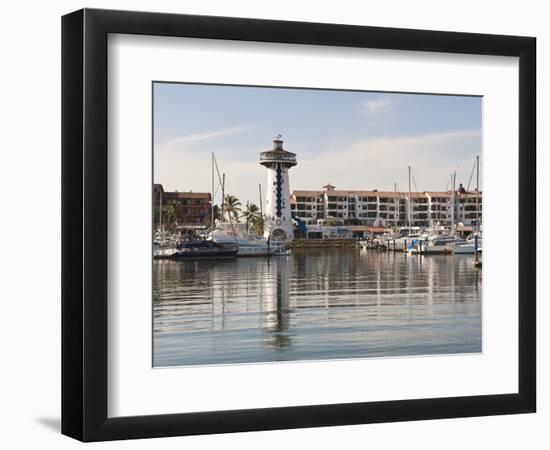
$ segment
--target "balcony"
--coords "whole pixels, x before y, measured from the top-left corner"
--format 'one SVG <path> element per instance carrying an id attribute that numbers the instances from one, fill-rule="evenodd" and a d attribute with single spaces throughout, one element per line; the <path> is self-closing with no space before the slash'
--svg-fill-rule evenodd
<path id="1" fill-rule="evenodd" d="M 297 165 L 296 156 L 294 153 L 288 152 L 284 150 L 269 150 L 271 151 L 262 152 L 260 155 L 260 164 L 269 167 L 274 163 L 283 163 L 287 167 L 291 167 Z"/>

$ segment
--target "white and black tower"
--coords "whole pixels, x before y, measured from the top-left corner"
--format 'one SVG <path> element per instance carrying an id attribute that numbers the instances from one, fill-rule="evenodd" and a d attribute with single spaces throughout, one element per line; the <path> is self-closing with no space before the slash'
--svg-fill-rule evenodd
<path id="1" fill-rule="evenodd" d="M 264 236 L 274 241 L 280 241 L 291 240 L 293 237 L 293 225 L 291 219 L 291 212 L 289 198 L 290 194 L 289 185 L 289 169 L 297 164 L 296 155 L 283 149 L 283 143 L 282 136 L 280 135 L 273 139 L 273 149 L 260 153 L 260 164 L 267 168 L 268 172 L 267 177 L 267 184 L 264 215 Z"/>

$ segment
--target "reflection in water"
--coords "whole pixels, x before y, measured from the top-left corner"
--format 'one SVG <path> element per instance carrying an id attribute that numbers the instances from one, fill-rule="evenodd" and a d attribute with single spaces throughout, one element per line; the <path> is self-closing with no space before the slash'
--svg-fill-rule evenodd
<path id="1" fill-rule="evenodd" d="M 265 320 L 261 327 L 270 334 L 267 342 L 274 348 L 283 348 L 291 346 L 291 338 L 289 334 L 284 333 L 289 327 L 289 316 L 290 310 L 289 295 L 290 264 L 286 263 L 286 258 L 275 258 L 275 264 L 270 264 L 274 274 L 274 282 L 269 284 L 266 288 L 264 297 L 267 310 L 264 311 Z"/>
<path id="2" fill-rule="evenodd" d="M 242 258 L 222 260 L 173 261 L 163 260 L 154 261 L 154 366 L 162 366 L 349 358 L 358 357 L 463 353 L 481 352 L 481 272 L 473 267 L 473 258 L 466 255 L 426 257 L 364 251 L 322 249 L 296 252 L 291 256 L 267 258 Z"/>

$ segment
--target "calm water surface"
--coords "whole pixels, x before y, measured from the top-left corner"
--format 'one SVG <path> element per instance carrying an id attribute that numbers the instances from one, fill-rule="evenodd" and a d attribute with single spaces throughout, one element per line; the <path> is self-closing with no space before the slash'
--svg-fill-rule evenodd
<path id="1" fill-rule="evenodd" d="M 360 250 L 323 250 L 296 251 L 293 255 L 268 258 L 241 258 L 220 260 L 170 261 L 154 261 L 154 363 L 155 367 L 170 366 L 329 359 L 481 352 L 481 271 L 473 267 L 473 257 L 468 255 L 415 256 Z"/>

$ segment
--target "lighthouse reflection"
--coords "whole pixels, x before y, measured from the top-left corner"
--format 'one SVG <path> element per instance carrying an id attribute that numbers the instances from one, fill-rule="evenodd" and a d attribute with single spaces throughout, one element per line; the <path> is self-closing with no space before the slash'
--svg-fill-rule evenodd
<path id="1" fill-rule="evenodd" d="M 352 358 L 386 356 L 467 353 L 481 352 L 481 295 L 482 272 L 474 268 L 473 257 L 466 255 L 420 257 L 395 253 L 382 253 L 348 250 L 317 250 L 311 249 L 286 256 L 190 261 L 158 260 L 154 262 L 154 319 L 153 358 L 155 367 Z"/>
<path id="2" fill-rule="evenodd" d="M 262 329 L 266 332 L 268 336 L 265 342 L 274 348 L 286 348 L 291 345 L 292 339 L 288 332 L 290 321 L 290 281 L 292 277 L 292 265 L 286 257 L 279 257 L 270 263 L 273 276 L 273 282 L 267 284 L 266 288 L 262 295 L 263 320 L 262 325 Z"/>

